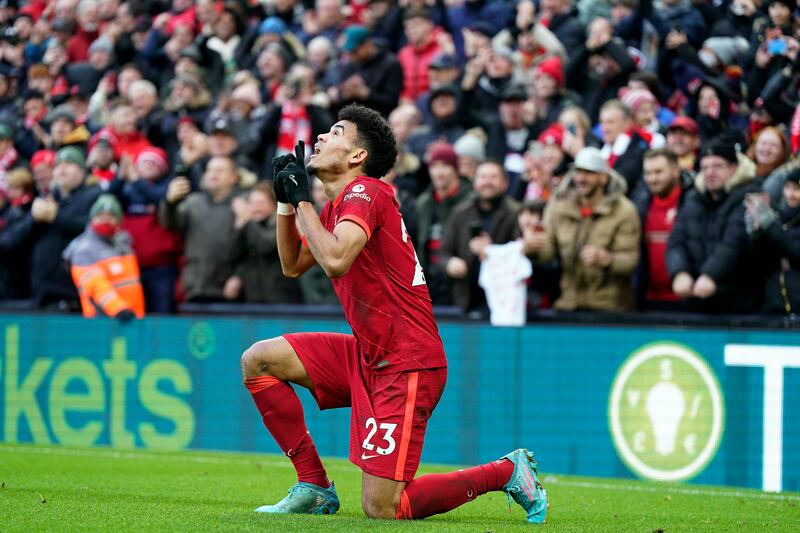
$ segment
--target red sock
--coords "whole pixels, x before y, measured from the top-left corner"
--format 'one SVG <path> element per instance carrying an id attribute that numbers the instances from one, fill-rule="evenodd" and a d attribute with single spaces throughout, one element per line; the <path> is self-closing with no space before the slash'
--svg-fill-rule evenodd
<path id="1" fill-rule="evenodd" d="M 401 501 L 398 507 L 396 517 L 400 519 L 418 519 L 446 512 L 464 504 L 487 492 L 500 490 L 510 479 L 514 469 L 514 464 L 505 458 L 483 465 L 448 473 L 425 475 L 415 479 L 407 485 L 401 496 Z"/>
<path id="2" fill-rule="evenodd" d="M 299 481 L 305 482 L 328 488 L 330 483 L 317 451 L 305 424 L 302 404 L 290 385 L 271 376 L 259 376 L 245 380 L 245 385 L 250 392 L 265 425 L 281 449 L 291 460 L 296 470 Z"/>

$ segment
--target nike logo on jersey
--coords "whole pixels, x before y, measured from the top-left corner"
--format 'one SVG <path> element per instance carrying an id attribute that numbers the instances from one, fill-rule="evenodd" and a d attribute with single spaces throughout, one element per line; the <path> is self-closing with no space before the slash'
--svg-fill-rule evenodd
<path id="1" fill-rule="evenodd" d="M 361 459 L 364 460 L 366 460 L 380 456 L 378 454 L 372 455 L 367 455 L 366 453 L 362 453 Z"/>

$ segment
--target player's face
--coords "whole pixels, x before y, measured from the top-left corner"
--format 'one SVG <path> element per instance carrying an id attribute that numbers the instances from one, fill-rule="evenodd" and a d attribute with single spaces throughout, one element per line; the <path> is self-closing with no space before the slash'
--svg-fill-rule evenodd
<path id="1" fill-rule="evenodd" d="M 320 173 L 344 173 L 348 168 L 348 161 L 355 150 L 356 128 L 354 124 L 348 121 L 339 121 L 333 125 L 327 133 L 318 136 L 306 168 L 320 177 Z"/>

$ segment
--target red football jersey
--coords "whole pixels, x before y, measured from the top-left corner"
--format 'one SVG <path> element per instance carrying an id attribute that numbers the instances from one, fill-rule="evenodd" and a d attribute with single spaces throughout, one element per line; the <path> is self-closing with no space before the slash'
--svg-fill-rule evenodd
<path id="1" fill-rule="evenodd" d="M 332 280 L 334 289 L 342 304 L 346 318 L 358 343 L 363 365 L 379 373 L 446 367 L 446 361 L 443 346 L 433 314 L 428 288 L 411 239 L 407 232 L 391 186 L 374 178 L 360 176 L 345 188 L 339 196 L 323 208 L 320 217 L 325 228 L 332 232 L 338 223 L 345 220 L 358 224 L 367 234 L 368 241 L 344 276 Z"/>

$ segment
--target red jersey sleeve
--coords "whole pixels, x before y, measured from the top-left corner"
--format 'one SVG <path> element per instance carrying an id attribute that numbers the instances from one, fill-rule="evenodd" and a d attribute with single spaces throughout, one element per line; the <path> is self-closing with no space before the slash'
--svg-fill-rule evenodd
<path id="1" fill-rule="evenodd" d="M 385 201 L 384 197 L 385 192 L 376 180 L 356 180 L 344 191 L 338 211 L 337 224 L 345 220 L 358 224 L 364 231 L 369 239 L 372 235 L 383 223 L 384 211 L 381 207 L 381 203 Z"/>

